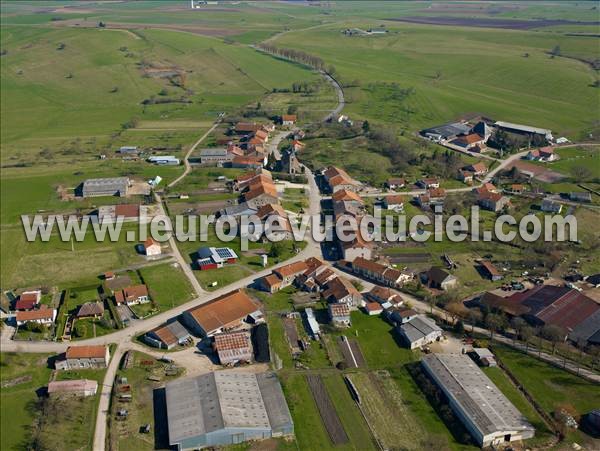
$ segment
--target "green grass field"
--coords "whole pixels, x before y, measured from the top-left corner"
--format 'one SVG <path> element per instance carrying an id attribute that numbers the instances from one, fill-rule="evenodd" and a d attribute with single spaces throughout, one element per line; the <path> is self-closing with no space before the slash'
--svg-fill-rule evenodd
<path id="1" fill-rule="evenodd" d="M 191 285 L 184 274 L 181 269 L 173 266 L 173 264 L 161 264 L 143 268 L 139 271 L 144 282 L 149 288 L 149 293 L 153 303 L 157 305 L 161 311 L 165 311 L 177 306 L 185 303 L 194 297 L 194 293 Z"/>

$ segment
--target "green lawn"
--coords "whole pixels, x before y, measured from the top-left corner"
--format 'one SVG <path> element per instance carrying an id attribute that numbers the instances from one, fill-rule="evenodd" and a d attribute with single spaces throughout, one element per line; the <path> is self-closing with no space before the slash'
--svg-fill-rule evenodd
<path id="1" fill-rule="evenodd" d="M 36 405 L 37 399 L 36 390 L 47 385 L 51 371 L 47 364 L 48 354 L 0 353 L 0 380 L 2 384 L 0 391 L 0 414 L 1 434 L 0 447 L 4 450 L 20 450 L 28 448 L 31 444 L 33 423 L 36 416 Z M 9 383 L 14 383 L 13 387 L 4 385 Z M 21 383 L 19 378 L 23 378 Z"/>
<path id="2" fill-rule="evenodd" d="M 580 414 L 584 414 L 596 408 L 600 402 L 600 388 L 594 384 L 572 374 L 510 348 L 495 345 L 494 351 L 499 358 L 547 413 L 551 414 L 560 404 L 571 404 Z"/>
<path id="3" fill-rule="evenodd" d="M 0 392 L 1 400 L 2 449 L 11 450 L 28 449 L 35 434 L 39 447 L 46 449 L 91 449 L 99 394 L 92 397 L 61 400 L 47 400 L 43 403 L 39 402 L 36 390 L 47 386 L 51 371 L 47 364 L 48 354 L 27 354 L 1 353 L 0 358 L 2 388 Z M 85 370 L 81 371 L 61 371 L 57 373 L 57 380 L 77 379 L 86 378 L 98 381 L 100 389 L 104 376 L 104 370 Z M 40 427 L 34 425 L 41 419 Z M 4 384 L 15 384 L 9 387 Z"/>
<path id="4" fill-rule="evenodd" d="M 161 311 L 165 311 L 182 304 L 190 300 L 194 297 L 194 293 L 190 283 L 181 269 L 170 264 L 161 264 L 147 267 L 140 269 L 139 272 L 144 282 L 148 286 L 150 296 L 153 302 Z"/>

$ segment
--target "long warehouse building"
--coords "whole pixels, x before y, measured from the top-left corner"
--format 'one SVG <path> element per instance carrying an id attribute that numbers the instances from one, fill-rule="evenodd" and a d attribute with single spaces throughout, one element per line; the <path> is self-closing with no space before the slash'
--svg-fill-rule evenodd
<path id="1" fill-rule="evenodd" d="M 245 441 L 267 439 L 273 437 L 292 435 L 294 431 L 293 422 L 277 376 L 270 372 L 255 374 L 227 370 L 214 372 L 195 377 L 176 380 L 166 385 L 166 399 L 168 422 L 169 442 L 179 450 L 201 449 L 206 447 L 223 446 L 241 443 Z"/>
<path id="2" fill-rule="evenodd" d="M 422 365 L 426 372 L 434 381 L 444 393 L 448 399 L 451 408 L 480 446 L 485 447 L 503 443 L 531 438 L 535 433 L 535 429 L 507 398 L 467 355 L 459 354 L 430 354 L 423 358 Z"/>

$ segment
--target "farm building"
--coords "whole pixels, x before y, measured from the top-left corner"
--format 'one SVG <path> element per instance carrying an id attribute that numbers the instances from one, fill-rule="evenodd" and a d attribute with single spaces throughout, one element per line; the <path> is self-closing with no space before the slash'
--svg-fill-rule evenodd
<path id="1" fill-rule="evenodd" d="M 30 322 L 35 323 L 42 325 L 52 325 L 56 318 L 57 310 L 49 307 L 45 305 L 41 305 L 39 309 L 35 310 L 21 311 L 17 311 L 15 317 L 17 326 L 20 326 Z"/>
<path id="2" fill-rule="evenodd" d="M 176 346 L 186 344 L 191 340 L 191 336 L 187 330 L 182 325 L 178 320 L 169 323 L 158 327 L 146 333 L 144 339 L 149 345 L 161 348 L 171 349 Z"/>
<path id="3" fill-rule="evenodd" d="M 61 370 L 71 370 L 97 368 L 107 368 L 110 358 L 109 347 L 105 345 L 96 345 L 94 346 L 69 346 L 66 351 L 55 363 L 55 368 Z"/>
<path id="4" fill-rule="evenodd" d="M 480 447 L 485 447 L 499 445 L 503 443 L 530 438 L 534 436 L 535 432 L 534 428 L 516 408 L 468 356 L 461 354 L 430 354 L 423 357 L 422 364 L 425 371 L 446 396 L 452 409 Z"/>
<path id="5" fill-rule="evenodd" d="M 306 319 L 312 338 L 316 340 L 319 339 L 320 333 L 320 328 L 319 324 L 316 319 L 313 309 L 309 307 L 305 309 L 304 314 L 305 312 Z"/>
<path id="6" fill-rule="evenodd" d="M 496 128 L 512 133 L 523 135 L 533 136 L 536 135 L 541 136 L 550 141 L 554 139 L 553 138 L 551 130 L 524 125 L 501 121 L 497 121 L 494 125 Z"/>
<path id="7" fill-rule="evenodd" d="M 197 252 L 198 257 L 196 261 L 197 267 L 201 270 L 205 270 L 221 268 L 226 264 L 231 264 L 236 262 L 238 258 L 237 254 L 232 249 L 224 247 L 223 248 L 207 247 L 202 247 Z"/>
<path id="8" fill-rule="evenodd" d="M 566 337 L 573 341 L 578 339 L 593 340 L 600 340 L 600 305 L 582 293 L 574 289 L 549 285 L 541 285 L 523 292 L 519 292 L 506 297 L 502 297 L 486 292 L 479 301 L 484 306 L 502 311 L 511 316 L 521 316 L 535 327 L 547 325 L 553 325 L 563 329 Z"/>
<path id="9" fill-rule="evenodd" d="M 82 193 L 83 197 L 114 196 L 119 196 L 123 197 L 127 195 L 130 184 L 130 180 L 126 177 L 116 177 L 114 178 L 108 178 L 88 179 L 83 182 Z"/>
<path id="10" fill-rule="evenodd" d="M 78 380 L 52 381 L 49 382 L 47 391 L 50 397 L 77 396 L 81 396 L 85 397 L 90 396 L 94 396 L 97 392 L 98 384 L 96 380 L 80 379 Z"/>
<path id="11" fill-rule="evenodd" d="M 450 123 L 437 126 L 426 129 L 420 131 L 421 136 L 422 136 L 436 142 L 451 140 L 461 135 L 468 134 L 472 128 L 467 122 L 457 122 L 455 123 Z"/>
<path id="12" fill-rule="evenodd" d="M 199 336 L 212 336 L 219 333 L 236 329 L 243 326 L 248 316 L 258 317 L 262 317 L 259 307 L 247 294 L 244 290 L 236 290 L 221 296 L 208 302 L 184 312 L 182 320 L 193 332 Z"/>
<path id="13" fill-rule="evenodd" d="M 562 210 L 562 204 L 556 202 L 549 199 L 543 199 L 540 208 L 542 212 L 552 213 L 556 214 L 560 214 Z"/>
<path id="14" fill-rule="evenodd" d="M 249 206 L 246 202 L 241 202 L 243 203 L 228 206 L 223 209 L 219 211 L 219 217 L 230 217 L 249 216 L 253 215 L 257 213 L 257 209 Z"/>
<path id="15" fill-rule="evenodd" d="M 200 155 L 200 160 L 201 164 L 206 165 L 222 165 L 226 163 L 230 163 L 234 158 L 235 154 L 231 152 L 224 148 L 210 148 L 201 150 Z"/>
<path id="16" fill-rule="evenodd" d="M 404 341 L 410 349 L 416 349 L 438 340 L 442 335 L 442 329 L 436 325 L 435 321 L 423 315 L 417 315 L 407 322 L 398 326 L 398 332 Z"/>
<path id="17" fill-rule="evenodd" d="M 350 310 L 348 305 L 344 303 L 333 303 L 328 305 L 328 311 L 330 320 L 333 325 L 337 327 L 347 327 L 351 325 Z"/>
<path id="18" fill-rule="evenodd" d="M 591 194 L 590 192 L 570 192 L 569 194 L 569 198 L 571 201 L 587 203 L 590 203 L 592 199 Z"/>
<path id="19" fill-rule="evenodd" d="M 479 263 L 483 272 L 490 280 L 495 281 L 502 280 L 503 276 L 498 270 L 490 261 L 484 260 Z"/>
<path id="20" fill-rule="evenodd" d="M 308 268 L 307 264 L 303 261 L 300 261 L 285 265 L 277 268 L 273 270 L 273 273 L 277 275 L 282 281 L 281 287 L 283 288 L 288 286 L 292 284 L 297 276 L 305 272 Z"/>
<path id="21" fill-rule="evenodd" d="M 218 334 L 213 337 L 213 349 L 217 354 L 222 365 L 234 365 L 240 362 L 250 362 L 252 359 L 253 351 L 249 332 L 245 331 L 238 332 L 234 332 Z"/>
<path id="22" fill-rule="evenodd" d="M 31 310 L 37 305 L 38 305 L 41 299 L 41 290 L 36 290 L 34 291 L 25 291 L 21 293 L 17 301 L 16 301 L 13 309 L 23 311 L 27 310 Z"/>
<path id="23" fill-rule="evenodd" d="M 559 155 L 556 153 L 554 148 L 547 146 L 548 147 L 543 147 L 539 149 L 530 150 L 528 154 L 524 157 L 526 160 L 535 161 L 551 162 L 559 159 Z"/>
<path id="24" fill-rule="evenodd" d="M 97 318 L 103 315 L 105 310 L 103 302 L 98 301 L 96 302 L 87 302 L 81 305 L 80 306 L 76 314 L 76 318 L 86 318 L 90 317 Z"/>
<path id="25" fill-rule="evenodd" d="M 124 222 L 131 222 L 138 221 L 142 218 L 148 216 L 147 212 L 148 208 L 147 206 L 141 206 L 138 204 L 119 204 L 117 205 L 108 205 L 100 206 L 97 211 L 97 218 L 100 223 L 109 222 L 113 222 L 119 219 Z M 91 219 L 95 219 L 93 215 Z"/>
<path id="26" fill-rule="evenodd" d="M 174 156 L 151 156 L 153 157 L 149 157 L 147 161 L 154 164 L 159 165 L 178 165 L 180 164 L 180 160 Z"/>
<path id="27" fill-rule="evenodd" d="M 496 362 L 494 354 L 487 348 L 473 348 L 473 353 L 475 356 L 478 363 L 483 366 L 492 367 L 497 366 L 497 362 Z"/>
<path id="28" fill-rule="evenodd" d="M 178 379 L 165 385 L 169 439 L 170 445 L 180 450 L 187 450 L 230 445 L 252 440 L 257 440 L 293 434 L 293 422 L 279 382 L 275 374 L 270 372 L 255 374 L 230 371 L 218 371 L 191 378 Z"/>
<path id="29" fill-rule="evenodd" d="M 422 282 L 426 284 L 430 287 L 438 289 L 447 290 L 456 287 L 458 279 L 443 269 L 438 267 L 432 267 L 427 271 L 421 274 L 421 278 Z"/>

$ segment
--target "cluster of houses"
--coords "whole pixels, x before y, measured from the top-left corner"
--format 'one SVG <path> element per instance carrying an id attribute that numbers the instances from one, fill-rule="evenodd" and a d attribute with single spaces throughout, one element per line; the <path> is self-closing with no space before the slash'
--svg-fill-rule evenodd
<path id="1" fill-rule="evenodd" d="M 203 149 L 200 153 L 200 161 L 202 165 L 211 166 L 257 169 L 267 165 L 268 150 L 266 146 L 269 140 L 271 134 L 275 129 L 274 124 L 261 124 L 254 122 L 239 122 L 230 130 L 236 137 L 227 141 L 227 146 L 224 148 L 213 148 Z"/>
<path id="2" fill-rule="evenodd" d="M 15 319 L 17 326 L 20 326 L 32 323 L 43 326 L 49 326 L 53 325 L 57 315 L 57 310 L 41 303 L 41 290 L 23 291 L 14 303 L 13 308 L 15 312 Z"/>
<path id="3" fill-rule="evenodd" d="M 270 172 L 264 169 L 259 169 L 238 176 L 233 180 L 232 188 L 240 194 L 240 203 L 223 208 L 218 215 L 222 217 L 229 217 L 239 220 L 243 216 L 256 216 L 262 222 L 258 229 L 244 230 L 240 232 L 259 236 L 268 233 L 275 237 L 290 240 L 293 236 L 289 215 L 281 206 L 279 196 Z"/>

